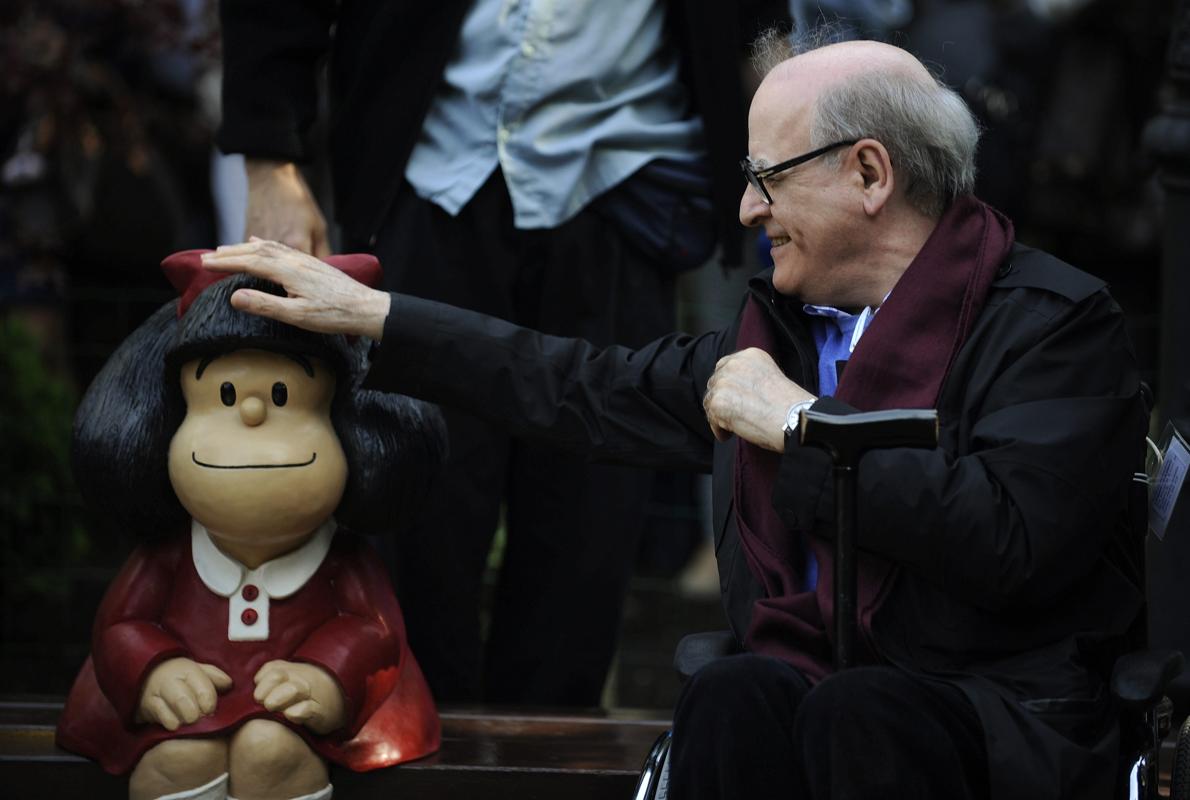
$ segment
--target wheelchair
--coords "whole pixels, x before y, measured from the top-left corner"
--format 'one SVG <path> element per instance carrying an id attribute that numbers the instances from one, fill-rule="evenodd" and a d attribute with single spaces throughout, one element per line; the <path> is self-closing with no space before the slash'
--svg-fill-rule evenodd
<path id="1" fill-rule="evenodd" d="M 1138 649 L 1115 660 L 1109 686 L 1120 713 L 1121 743 L 1116 796 L 1130 800 L 1158 800 L 1160 750 L 1172 727 L 1174 706 L 1167 694 L 1171 682 L 1183 671 L 1183 655 L 1180 651 Z M 863 451 L 884 447 L 937 447 L 937 414 L 932 411 L 888 411 L 838 417 L 811 411 L 802 411 L 800 442 L 827 448 L 836 464 L 836 496 L 854 497 L 855 470 Z M 841 669 L 850 665 L 855 632 L 854 505 L 841 502 L 837 521 L 835 607 L 839 610 L 835 633 L 835 662 Z M 674 660 L 675 669 L 683 682 L 712 660 L 743 651 L 733 633 L 725 630 L 687 635 L 678 645 Z M 672 730 L 659 735 L 644 762 L 632 800 L 668 800 L 669 755 L 672 743 Z M 1168 796 L 1173 800 L 1190 800 L 1190 717 L 1183 722 L 1176 737 Z M 1146 487 L 1136 492 L 1145 496 L 1140 508 L 1147 509 L 1147 476 L 1142 472 L 1135 478 Z M 1133 525 L 1142 537 L 1146 532 L 1145 524 Z"/>

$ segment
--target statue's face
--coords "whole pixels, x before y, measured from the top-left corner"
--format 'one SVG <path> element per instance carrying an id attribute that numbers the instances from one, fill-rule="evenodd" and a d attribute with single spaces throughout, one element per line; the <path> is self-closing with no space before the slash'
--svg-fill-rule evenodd
<path id="1" fill-rule="evenodd" d="M 219 539 L 261 548 L 274 548 L 278 555 L 300 544 L 337 508 L 347 479 L 347 462 L 331 421 L 330 410 L 336 379 L 325 363 L 315 358 L 304 362 L 289 356 L 258 350 L 239 350 L 207 361 L 196 359 L 181 367 L 181 387 L 188 410 L 169 447 L 169 475 L 176 494 L 189 513 Z"/>

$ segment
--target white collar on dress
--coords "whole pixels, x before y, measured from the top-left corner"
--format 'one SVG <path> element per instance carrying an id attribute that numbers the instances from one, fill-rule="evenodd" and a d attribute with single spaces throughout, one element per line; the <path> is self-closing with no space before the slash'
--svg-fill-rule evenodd
<path id="1" fill-rule="evenodd" d="M 308 541 L 299 548 L 267 562 L 253 571 L 221 551 L 213 542 L 207 529 L 196 520 L 192 520 L 192 558 L 197 572 L 203 582 L 212 592 L 228 598 L 237 592 L 247 573 L 253 573 L 269 596 L 278 599 L 287 597 L 300 589 L 320 567 L 329 549 L 337 527 L 333 518 L 328 518 Z"/>

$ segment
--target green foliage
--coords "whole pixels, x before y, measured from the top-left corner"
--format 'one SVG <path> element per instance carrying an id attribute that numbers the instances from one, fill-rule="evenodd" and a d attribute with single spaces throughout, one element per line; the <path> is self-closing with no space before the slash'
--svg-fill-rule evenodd
<path id="1" fill-rule="evenodd" d="M 8 602 L 26 595 L 61 596 L 67 588 L 61 578 L 61 567 L 86 559 L 88 545 L 79 498 L 71 476 L 70 457 L 72 420 L 77 398 L 66 382 L 50 373 L 43 365 L 37 341 L 18 321 L 6 316 L 0 318 L 0 551 L 3 555 L 4 592 Z"/>

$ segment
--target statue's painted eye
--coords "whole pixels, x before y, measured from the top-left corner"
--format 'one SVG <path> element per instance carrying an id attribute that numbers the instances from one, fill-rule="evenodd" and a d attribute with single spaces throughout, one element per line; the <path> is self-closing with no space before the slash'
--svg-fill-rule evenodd
<path id="1" fill-rule="evenodd" d="M 234 385 L 230 382 L 223 382 L 220 388 L 220 394 L 222 402 L 226 406 L 233 406 L 236 401 L 236 393 Z"/>
<path id="2" fill-rule="evenodd" d="M 274 405 L 280 407 L 286 404 L 288 398 L 287 385 L 281 382 L 276 382 L 272 387 L 272 398 Z"/>

